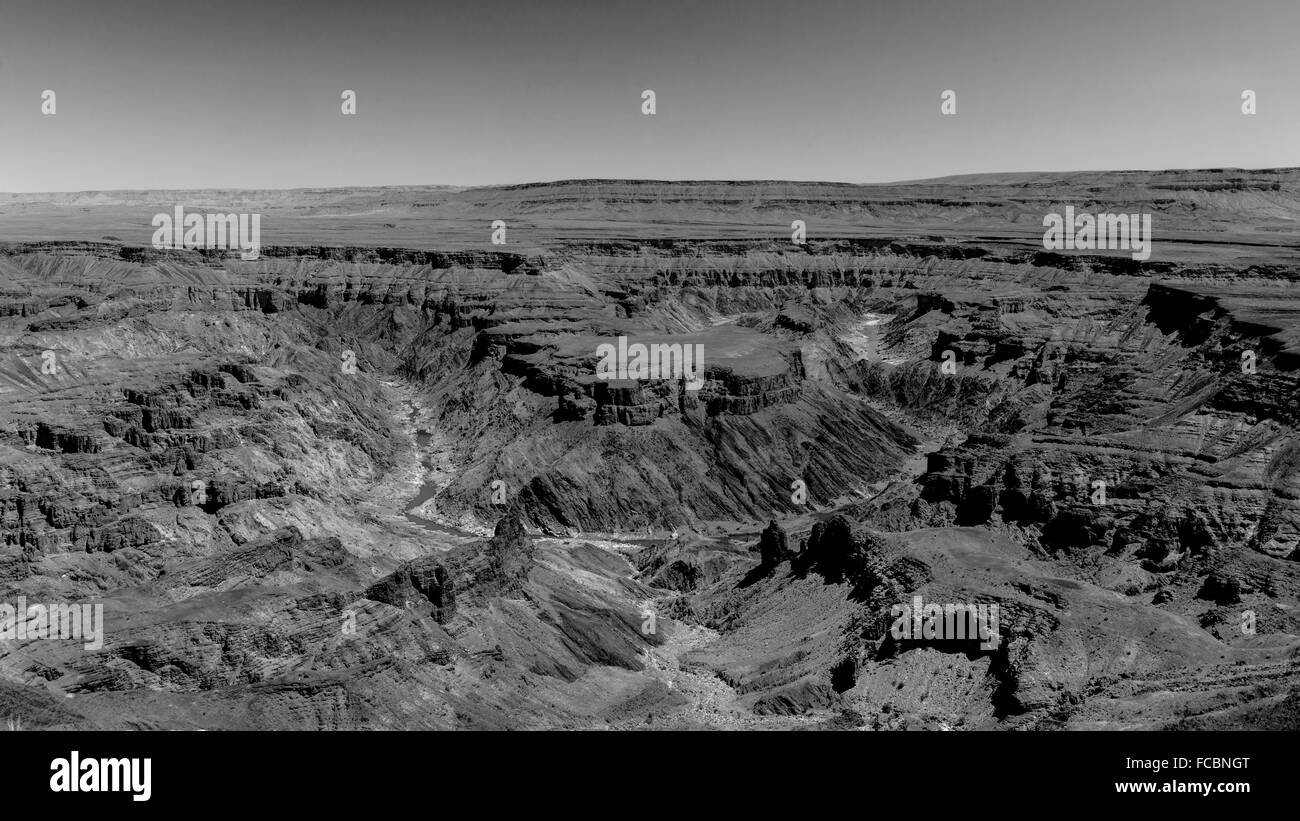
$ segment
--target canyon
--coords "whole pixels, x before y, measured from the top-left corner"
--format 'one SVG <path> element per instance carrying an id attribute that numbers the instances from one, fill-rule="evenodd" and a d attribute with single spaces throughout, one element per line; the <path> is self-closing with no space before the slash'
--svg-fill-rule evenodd
<path id="1" fill-rule="evenodd" d="M 56 641 L 0 642 L 0 712 L 31 729 L 1296 729 L 1300 696 L 1300 297 L 1300 169 L 985 175 L 893 184 L 579 180 L 498 187 L 0 194 L 0 601 L 103 603 L 103 647 Z M 260 258 L 214 249 L 153 249 L 151 217 L 179 208 L 261 214 Z M 1071 206 L 1081 212 L 1151 215 L 1150 259 L 1115 252 L 1043 249 L 1043 216 Z M 997 647 L 891 636 L 891 609 L 915 599 L 998 608 Z M 599 349 L 619 339 L 702 346 L 702 378 L 601 379 Z M 493 221 L 509 225 L 508 245 L 492 245 Z M 807 222 L 807 243 L 789 242 L 794 219 Z"/>

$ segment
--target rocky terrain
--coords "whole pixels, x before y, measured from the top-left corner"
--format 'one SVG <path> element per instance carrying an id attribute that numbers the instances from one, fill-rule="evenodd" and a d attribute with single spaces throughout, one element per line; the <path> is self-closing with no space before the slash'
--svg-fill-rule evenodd
<path id="1" fill-rule="evenodd" d="M 980 176 L 881 186 L 796 183 L 574 181 L 493 188 L 0 194 L 0 601 L 103 603 L 104 646 L 90 651 L 77 641 L 0 640 L 0 712 L 25 728 L 173 729 L 589 728 L 982 729 L 1274 728 L 1293 720 L 1300 695 L 1300 297 L 1300 170 L 1223 170 Z M 173 206 L 262 213 L 262 256 L 150 248 L 150 217 Z M 1063 209 L 1153 214 L 1153 255 L 1043 251 L 1042 215 Z M 999 607 L 999 647 L 891 636 L 891 607 L 918 597 Z M 703 386 L 691 391 L 681 379 L 601 380 L 596 346 L 618 337 L 703 346 Z M 791 221 L 806 221 L 807 243 L 791 242 Z M 496 219 L 509 226 L 505 245 L 491 244 Z"/>

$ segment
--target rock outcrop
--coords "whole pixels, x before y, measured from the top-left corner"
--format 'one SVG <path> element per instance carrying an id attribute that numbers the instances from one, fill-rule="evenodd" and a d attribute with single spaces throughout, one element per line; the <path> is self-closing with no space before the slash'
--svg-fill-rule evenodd
<path id="1" fill-rule="evenodd" d="M 764 569 L 771 569 L 790 558 L 791 554 L 787 542 L 787 536 L 784 530 L 773 519 L 763 531 L 760 537 L 759 546 L 761 565 Z"/>
<path id="2" fill-rule="evenodd" d="M 428 558 L 407 564 L 385 577 L 365 591 L 365 597 L 397 607 L 411 608 L 413 600 L 423 607 L 430 607 L 432 617 L 440 623 L 445 623 L 455 616 L 455 583 L 443 565 Z"/>

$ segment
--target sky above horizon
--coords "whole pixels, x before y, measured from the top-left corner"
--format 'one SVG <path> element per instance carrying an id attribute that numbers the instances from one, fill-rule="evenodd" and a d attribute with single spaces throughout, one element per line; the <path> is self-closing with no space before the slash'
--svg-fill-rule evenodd
<path id="1" fill-rule="evenodd" d="M 276 188 L 437 184 L 484 185 L 575 178 L 776 179 L 880 182 L 990 172 L 1300 166 L 1299 1 L 1097 0 L 1082 4 L 1020 0 L 806 0 L 797 4 L 716 0 L 495 0 L 491 2 L 256 2 L 5 0 L 0 15 L 0 192 L 178 188 Z M 1242 90 L 1256 91 L 1258 114 L 1241 114 Z M 941 92 L 956 91 L 957 114 L 941 115 Z M 344 89 L 357 92 L 356 115 L 340 111 Z M 56 114 L 42 115 L 42 91 L 56 92 Z M 656 114 L 642 115 L 644 89 L 656 93 Z"/>

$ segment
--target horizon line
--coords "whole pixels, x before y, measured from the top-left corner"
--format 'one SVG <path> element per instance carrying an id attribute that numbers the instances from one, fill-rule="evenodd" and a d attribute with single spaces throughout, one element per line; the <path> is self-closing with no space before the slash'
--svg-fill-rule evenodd
<path id="1" fill-rule="evenodd" d="M 1230 166 L 1183 168 L 1147 168 L 1115 169 L 1111 168 L 1056 170 L 972 172 L 950 175 L 871 182 L 855 182 L 834 180 L 758 178 L 707 179 L 703 178 L 595 177 L 570 177 L 545 180 L 463 185 L 439 183 L 414 183 L 339 185 L 314 185 L 277 188 L 238 186 L 158 187 L 25 191 L 0 191 L 0 195 L 53 195 L 212 191 L 229 192 L 284 192 L 417 189 L 440 189 L 458 192 L 473 190 L 507 189 L 579 183 L 717 184 L 789 184 L 858 187 L 952 183 L 960 180 L 984 177 L 1026 177 L 1089 174 L 1218 173 L 1237 172 L 1270 173 L 1300 172 L 1300 165 L 1292 166 L 1253 168 Z"/>

